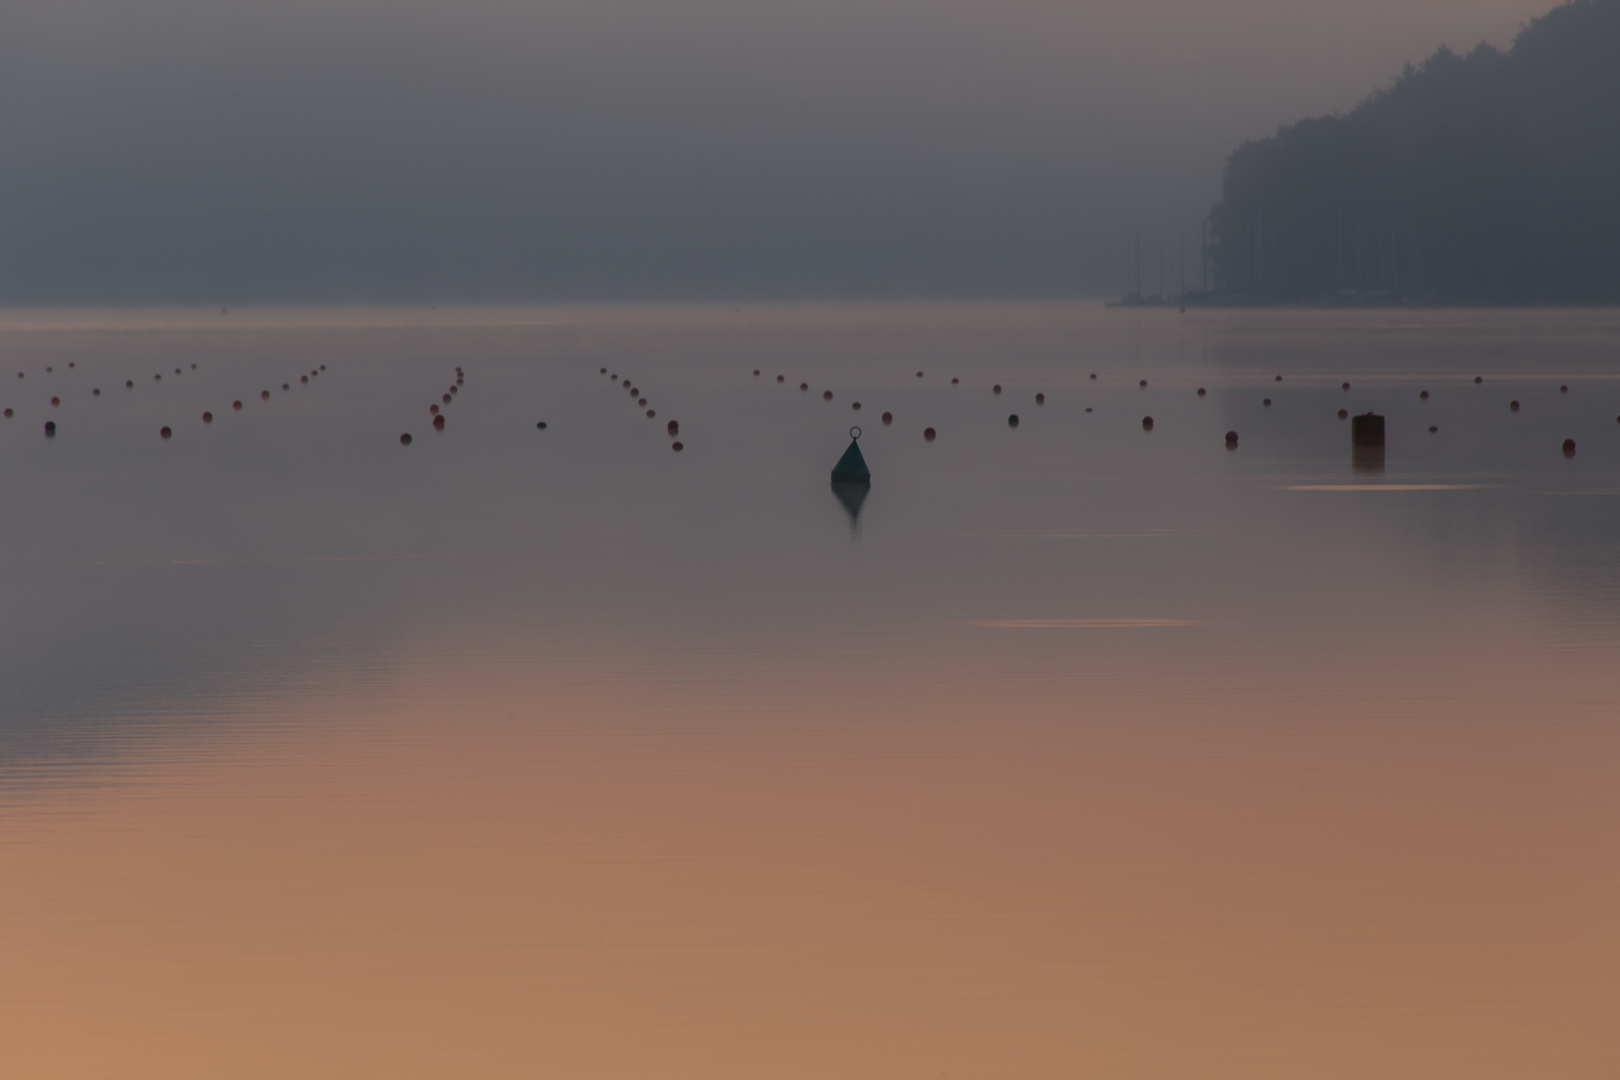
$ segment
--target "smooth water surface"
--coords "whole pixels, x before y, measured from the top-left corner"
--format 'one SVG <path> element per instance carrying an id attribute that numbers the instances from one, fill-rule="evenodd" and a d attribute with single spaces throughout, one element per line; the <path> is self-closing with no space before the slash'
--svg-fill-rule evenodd
<path id="1" fill-rule="evenodd" d="M 0 1035 L 7 1075 L 93 1077 L 1030 1077 L 1609 1077 L 1620 1071 L 1620 863 L 1620 315 L 1612 312 L 1114 312 L 1088 305 L 7 313 L 0 322 L 0 526 Z M 1384 464 L 1354 464 L 1343 409 L 1387 416 Z M 855 424 L 874 480 L 863 502 L 827 482 Z"/>

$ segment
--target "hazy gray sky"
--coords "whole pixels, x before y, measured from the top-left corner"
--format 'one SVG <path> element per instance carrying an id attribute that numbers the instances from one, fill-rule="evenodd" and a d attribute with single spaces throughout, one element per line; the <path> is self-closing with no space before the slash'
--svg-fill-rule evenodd
<path id="1" fill-rule="evenodd" d="M 1229 149 L 1301 116 L 1345 109 L 1443 43 L 1464 51 L 1482 39 L 1500 45 L 1552 0 L 816 0 L 551 0 L 3 0 L 0 24 L 0 302 L 208 302 L 363 300 L 1103 294 L 1125 285 L 1131 229 L 1140 222 L 1154 275 L 1158 242 L 1185 226 L 1190 256 Z"/>

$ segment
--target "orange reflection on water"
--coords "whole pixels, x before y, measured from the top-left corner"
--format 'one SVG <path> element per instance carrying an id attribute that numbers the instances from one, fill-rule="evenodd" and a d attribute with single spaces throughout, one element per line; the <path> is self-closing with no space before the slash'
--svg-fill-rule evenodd
<path id="1" fill-rule="evenodd" d="M 408 691 L 386 701 L 284 706 L 300 723 L 245 731 L 119 785 L 56 794 L 52 814 L 17 820 L 0 836 L 0 1031 L 10 1076 L 1150 1077 L 1594 1076 L 1620 1066 L 1609 1023 L 1620 995 L 1615 738 L 1593 709 L 1616 681 L 1580 651 L 1484 655 L 1439 671 L 1413 661 L 1335 678 L 1326 665 L 1271 683 L 1200 659 L 1207 647 L 1119 653 L 1117 679 L 1067 677 L 1063 654 L 1097 637 L 990 635 L 1012 648 L 897 678 L 874 668 L 833 683 L 801 673 L 753 681 L 719 669 L 634 675 L 581 667 L 565 678 L 494 661 L 480 670 L 422 659 Z"/>

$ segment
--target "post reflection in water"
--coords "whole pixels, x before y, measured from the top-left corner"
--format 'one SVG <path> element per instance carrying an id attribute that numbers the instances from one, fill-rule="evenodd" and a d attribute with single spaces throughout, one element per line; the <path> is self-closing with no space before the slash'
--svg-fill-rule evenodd
<path id="1" fill-rule="evenodd" d="M 852 534 L 858 533 L 860 512 L 872 487 L 869 482 L 845 482 L 833 481 L 830 485 L 832 492 L 849 516 Z"/>
<path id="2" fill-rule="evenodd" d="M 4 621 L 0 623 L 0 1030 L 7 1076 L 1139 1077 L 1608 1077 L 1620 1070 L 1611 1017 L 1620 994 L 1620 783 L 1620 568 L 1614 356 L 1620 316 L 1610 312 L 1108 312 L 1056 305 L 232 313 L 230 328 L 182 312 L 0 315 L 0 346 L 22 371 L 0 434 Z M 858 544 L 815 489 L 845 432 L 801 382 L 903 419 L 862 436 L 884 488 Z M 1341 404 L 1387 421 L 1386 480 L 1346 482 Z M 404 450 L 397 437 L 453 379 L 455 422 Z M 682 425 L 684 453 L 597 369 L 623 374 Z M 1047 395 L 1013 435 L 979 385 Z M 184 361 L 198 368 L 120 397 L 79 392 Z M 854 531 L 870 488 L 832 484 Z M 39 437 L 44 408 L 63 421 L 54 441 Z"/>

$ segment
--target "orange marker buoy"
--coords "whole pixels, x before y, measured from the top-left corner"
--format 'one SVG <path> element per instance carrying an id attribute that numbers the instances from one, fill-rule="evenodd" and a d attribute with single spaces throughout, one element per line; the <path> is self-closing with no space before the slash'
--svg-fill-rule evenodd
<path id="1" fill-rule="evenodd" d="M 672 444 L 672 450 L 678 452 L 682 451 L 684 447 L 682 442 L 677 441 Z"/>
<path id="2" fill-rule="evenodd" d="M 934 441 L 936 437 L 935 428 L 929 427 L 924 430 L 923 435 L 925 441 Z"/>
<path id="3" fill-rule="evenodd" d="M 172 435 L 171 427 L 165 426 L 160 429 L 160 437 L 165 440 L 169 439 Z"/>
<path id="4" fill-rule="evenodd" d="M 893 417 L 891 412 L 883 412 L 881 419 L 883 424 L 888 425 L 892 424 Z"/>

